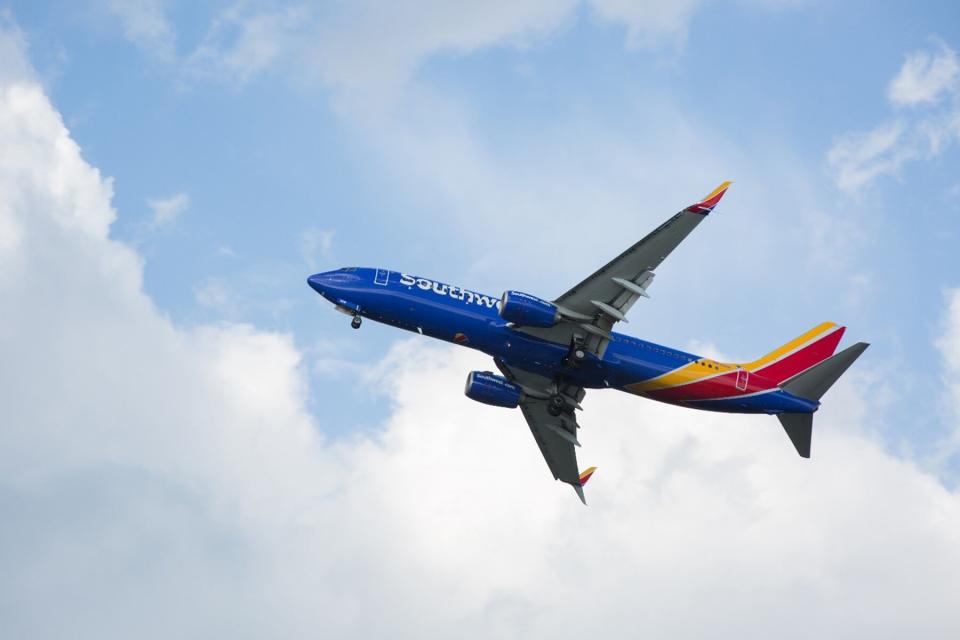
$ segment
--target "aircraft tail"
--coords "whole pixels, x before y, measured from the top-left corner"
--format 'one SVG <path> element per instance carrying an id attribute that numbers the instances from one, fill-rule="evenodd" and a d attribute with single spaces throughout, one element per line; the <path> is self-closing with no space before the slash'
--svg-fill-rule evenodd
<path id="1" fill-rule="evenodd" d="M 817 402 L 826 392 L 866 349 L 870 344 L 859 342 L 828 358 L 816 365 L 792 377 L 779 385 L 784 390 L 796 396 Z"/>
<path id="2" fill-rule="evenodd" d="M 778 385 L 828 358 L 833 354 L 846 328 L 826 321 L 759 359 L 742 365 L 743 368 Z"/>
<path id="3" fill-rule="evenodd" d="M 826 392 L 866 349 L 870 345 L 861 341 L 799 373 L 780 384 L 780 388 L 796 396 L 813 401 L 819 401 Z M 782 413 L 777 416 L 794 446 L 801 457 L 810 458 L 813 413 Z"/>

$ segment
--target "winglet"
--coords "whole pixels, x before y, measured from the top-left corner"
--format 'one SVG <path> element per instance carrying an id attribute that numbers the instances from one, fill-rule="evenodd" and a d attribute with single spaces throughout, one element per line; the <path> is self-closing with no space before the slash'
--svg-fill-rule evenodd
<path id="1" fill-rule="evenodd" d="M 590 467 L 580 474 L 579 478 L 581 487 L 585 485 L 591 477 L 595 471 L 597 467 L 593 466 L 595 467 Z"/>
<path id="2" fill-rule="evenodd" d="M 725 181 L 718 187 L 708 195 L 700 202 L 687 207 L 686 211 L 703 215 L 709 214 L 719 202 L 732 182 L 730 181 Z"/>
<path id="3" fill-rule="evenodd" d="M 596 467 L 591 467 L 580 474 L 578 483 L 570 483 L 573 488 L 584 505 L 587 505 L 585 498 L 583 487 L 596 470 Z"/>

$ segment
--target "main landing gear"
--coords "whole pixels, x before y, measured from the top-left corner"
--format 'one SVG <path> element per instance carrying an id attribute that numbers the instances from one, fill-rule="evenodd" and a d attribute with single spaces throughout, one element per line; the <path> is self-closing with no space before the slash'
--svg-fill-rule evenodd
<path id="1" fill-rule="evenodd" d="M 351 321 L 351 327 L 354 329 L 360 329 L 362 322 L 362 317 L 359 315 L 354 315 Z"/>
<path id="2" fill-rule="evenodd" d="M 556 417 L 566 414 L 573 417 L 575 410 L 581 409 L 579 401 L 582 397 L 582 389 L 574 385 L 569 383 L 558 377 L 554 379 L 552 387 L 548 392 L 551 395 L 547 396 L 547 410 L 550 415 Z"/>
<path id="3" fill-rule="evenodd" d="M 550 398 L 547 408 L 549 414 L 555 417 L 559 416 L 566 410 L 566 402 L 560 394 L 556 394 Z"/>
<path id="4" fill-rule="evenodd" d="M 585 342 L 582 337 L 574 335 L 571 339 L 570 345 L 567 353 L 563 360 L 563 365 L 570 368 L 577 368 L 584 362 L 587 356 L 587 352 Z"/>

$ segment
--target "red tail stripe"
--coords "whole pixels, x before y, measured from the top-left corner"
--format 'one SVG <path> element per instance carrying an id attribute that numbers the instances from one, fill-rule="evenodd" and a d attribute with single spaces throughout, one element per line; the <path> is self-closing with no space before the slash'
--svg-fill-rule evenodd
<path id="1" fill-rule="evenodd" d="M 755 373 L 777 384 L 813 366 L 834 353 L 843 335 L 845 327 L 840 328 L 819 339 L 788 356 L 755 371 Z"/>

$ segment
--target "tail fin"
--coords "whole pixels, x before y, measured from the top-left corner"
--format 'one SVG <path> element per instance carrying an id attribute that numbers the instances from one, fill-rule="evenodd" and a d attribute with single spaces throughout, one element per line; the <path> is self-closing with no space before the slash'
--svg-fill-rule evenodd
<path id="1" fill-rule="evenodd" d="M 831 322 L 825 322 L 759 359 L 742 365 L 744 369 L 757 374 L 774 383 L 779 384 L 806 370 L 829 357 L 833 354 L 846 328 Z"/>
<path id="2" fill-rule="evenodd" d="M 826 392 L 866 349 L 870 344 L 860 342 L 832 356 L 796 375 L 779 385 L 784 390 L 796 396 L 817 402 Z M 777 416 L 800 456 L 806 458 L 810 458 L 813 413 L 782 413 Z"/>

